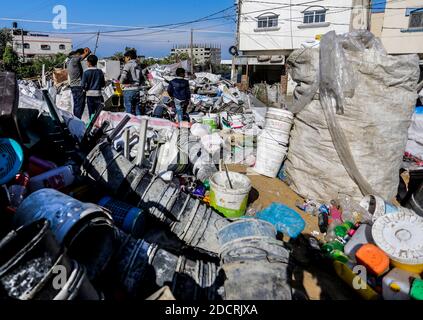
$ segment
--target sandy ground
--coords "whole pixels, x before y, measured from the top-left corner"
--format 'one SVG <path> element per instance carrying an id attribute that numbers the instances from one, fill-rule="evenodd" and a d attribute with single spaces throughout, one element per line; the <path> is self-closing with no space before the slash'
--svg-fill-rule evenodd
<path id="1" fill-rule="evenodd" d="M 329 266 L 313 264 L 309 256 L 309 253 L 301 243 L 300 238 L 294 246 L 294 255 L 297 262 L 293 274 L 293 287 L 297 289 L 299 293 L 307 299 L 312 300 L 317 300 L 328 299 L 335 300 L 356 299 L 357 297 L 332 270 Z M 270 178 L 256 174 L 252 169 L 241 165 L 228 165 L 228 170 L 247 174 L 251 181 L 253 189 L 250 193 L 250 203 L 249 208 L 251 207 L 259 211 L 267 207 L 273 202 L 283 203 L 298 212 L 305 221 L 306 225 L 303 234 L 306 238 L 314 232 L 319 232 L 317 218 L 296 208 L 295 204 L 297 200 L 304 200 L 294 192 L 283 182 L 276 178 Z M 314 236 L 319 240 L 323 239 L 323 235 L 319 233 Z M 289 239 L 285 238 L 282 240 L 286 241 Z"/>

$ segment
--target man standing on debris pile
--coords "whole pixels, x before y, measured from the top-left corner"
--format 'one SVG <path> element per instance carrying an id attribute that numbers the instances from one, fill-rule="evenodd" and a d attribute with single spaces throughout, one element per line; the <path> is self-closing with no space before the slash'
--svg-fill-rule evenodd
<path id="1" fill-rule="evenodd" d="M 85 94 L 81 85 L 83 70 L 81 62 L 90 55 L 91 51 L 89 48 L 81 49 L 83 48 L 75 50 L 69 58 L 67 65 L 68 74 L 69 78 L 69 82 L 73 98 L 74 106 L 73 113 L 77 118 L 81 119 L 84 111 L 86 99 Z"/>
<path id="2" fill-rule="evenodd" d="M 137 61 L 137 53 L 135 49 L 132 49 L 127 51 L 124 55 L 125 64 L 119 79 L 123 89 L 125 111 L 138 116 L 144 114 L 144 110 L 141 110 L 140 101 L 140 85 L 144 84 L 145 80 L 140 66 Z"/>
<path id="3" fill-rule="evenodd" d="M 102 90 L 105 86 L 105 79 L 103 71 L 97 68 L 98 57 L 94 55 L 90 55 L 87 59 L 87 63 L 88 67 L 84 72 L 82 78 L 81 85 L 84 91 L 86 96 L 88 109 L 90 118 L 95 114 L 97 110 L 101 108 L 103 103 Z"/>
<path id="4" fill-rule="evenodd" d="M 179 67 L 176 71 L 176 78 L 170 81 L 168 88 L 168 93 L 171 98 L 173 98 L 175 105 L 177 116 L 177 121 L 180 123 L 186 115 L 187 108 L 189 104 L 191 96 L 189 81 L 185 79 L 185 69 Z"/>

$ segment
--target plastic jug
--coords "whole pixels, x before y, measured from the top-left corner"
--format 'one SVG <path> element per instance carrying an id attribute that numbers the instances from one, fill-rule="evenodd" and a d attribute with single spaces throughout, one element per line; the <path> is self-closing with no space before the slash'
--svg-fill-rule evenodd
<path id="1" fill-rule="evenodd" d="M 363 245 L 367 243 L 373 243 L 373 240 L 371 232 L 371 226 L 367 224 L 361 224 L 360 226 L 355 232 L 345 246 L 344 249 L 345 254 L 349 256 L 351 259 L 355 259 L 355 255 L 359 248 Z"/>
<path id="2" fill-rule="evenodd" d="M 389 273 L 384 276 L 382 286 L 382 295 L 385 300 L 410 300 L 410 292 L 412 281 L 416 278 L 420 278 L 420 276 L 397 268 L 393 268 Z"/>
<path id="3" fill-rule="evenodd" d="M 423 280 L 419 279 L 415 279 L 412 284 L 411 290 L 410 293 L 411 298 L 417 300 L 423 300 Z"/>
<path id="4" fill-rule="evenodd" d="M 45 188 L 50 188 L 59 190 L 66 187 L 70 185 L 74 182 L 75 178 L 72 166 L 68 165 L 69 166 L 62 166 L 46 172 L 34 177 L 30 180 L 29 187 L 31 192 L 37 191 L 37 190 Z"/>

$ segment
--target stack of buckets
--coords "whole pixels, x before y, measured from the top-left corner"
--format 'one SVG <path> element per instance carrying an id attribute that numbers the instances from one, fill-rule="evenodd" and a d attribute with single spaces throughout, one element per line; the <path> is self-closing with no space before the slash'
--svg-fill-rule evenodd
<path id="1" fill-rule="evenodd" d="M 265 119 L 265 128 L 258 137 L 257 142 L 257 150 L 256 163 L 254 169 L 259 174 L 273 178 L 276 177 L 285 158 L 288 148 L 289 137 L 293 122 L 294 116 L 290 111 L 276 108 L 268 108 Z"/>

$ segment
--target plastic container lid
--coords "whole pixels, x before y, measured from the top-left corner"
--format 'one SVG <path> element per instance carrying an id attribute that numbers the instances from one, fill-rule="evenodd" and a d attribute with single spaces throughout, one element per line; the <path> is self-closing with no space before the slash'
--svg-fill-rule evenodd
<path id="1" fill-rule="evenodd" d="M 423 264 L 423 218 L 414 213 L 412 210 L 401 208 L 401 211 L 380 217 L 374 222 L 372 229 L 372 235 L 376 244 L 392 259 L 401 263 L 410 265 Z"/>

